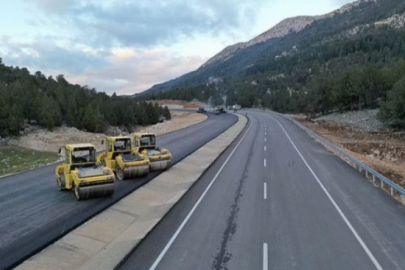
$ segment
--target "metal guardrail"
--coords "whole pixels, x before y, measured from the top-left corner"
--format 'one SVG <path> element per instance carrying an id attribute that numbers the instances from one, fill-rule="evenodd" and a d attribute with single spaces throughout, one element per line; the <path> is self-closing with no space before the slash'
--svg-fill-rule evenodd
<path id="1" fill-rule="evenodd" d="M 313 138 L 323 145 L 325 147 L 336 154 L 339 157 L 350 164 L 352 166 L 357 169 L 369 179 L 373 181 L 374 185 L 378 186 L 382 189 L 386 191 L 393 197 L 398 200 L 405 205 L 405 189 L 395 183 L 391 180 L 382 175 L 347 153 L 343 150 L 322 137 L 300 123 L 294 119 L 284 116 L 286 118 L 290 120 L 304 130 Z"/>

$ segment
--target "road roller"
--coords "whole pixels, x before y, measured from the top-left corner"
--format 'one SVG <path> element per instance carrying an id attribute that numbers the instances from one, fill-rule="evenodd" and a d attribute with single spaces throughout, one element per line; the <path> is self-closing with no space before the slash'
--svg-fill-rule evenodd
<path id="1" fill-rule="evenodd" d="M 115 175 L 111 169 L 101 166 L 96 163 L 96 148 L 91 144 L 69 144 L 59 149 L 59 156 L 65 157 L 62 165 L 57 166 L 55 170 L 55 174 L 57 185 L 60 190 L 72 190 L 77 200 L 83 200 L 98 197 L 109 196 L 113 194 L 115 190 Z"/>
<path id="2" fill-rule="evenodd" d="M 149 165 L 150 163 L 148 157 L 140 153 L 134 152 L 132 148 L 132 143 L 131 136 L 118 136 L 114 137 L 107 137 L 105 143 L 106 149 L 104 153 L 100 154 L 97 158 L 97 162 L 102 165 L 107 167 L 114 171 L 118 180 L 131 179 L 133 178 L 146 176 L 150 170 Z M 104 144 L 104 139 L 101 143 Z"/>
<path id="3" fill-rule="evenodd" d="M 165 170 L 169 167 L 171 163 L 172 157 L 171 153 L 166 149 L 162 148 L 156 146 L 156 138 L 155 134 L 149 133 L 133 133 L 134 145 L 134 150 L 136 153 L 140 153 L 148 157 L 150 163 L 150 167 L 151 171 Z"/>

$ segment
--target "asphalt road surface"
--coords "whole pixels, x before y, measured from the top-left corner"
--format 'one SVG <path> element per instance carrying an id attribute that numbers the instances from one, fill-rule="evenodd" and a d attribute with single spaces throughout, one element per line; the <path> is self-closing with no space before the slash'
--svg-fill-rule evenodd
<path id="1" fill-rule="evenodd" d="M 157 175 L 157 172 L 150 173 L 147 177 L 117 182 L 115 194 L 110 198 L 101 198 L 78 202 L 74 198 L 72 192 L 60 192 L 57 188 L 54 176 L 55 164 L 31 171 L 0 179 L 0 269 L 9 268 L 58 239 L 65 234 L 99 212 L 116 202 L 121 198 L 147 182 Z M 218 115 L 208 114 L 208 119 L 200 124 L 178 131 L 158 137 L 158 145 L 169 149 L 173 156 L 173 163 L 176 163 L 220 134 L 235 123 L 237 119 L 236 115 L 226 114 Z"/>
<path id="2" fill-rule="evenodd" d="M 248 127 L 185 195 L 121 265 L 119 269 L 199 270 L 216 269 L 242 270 L 253 269 L 335 269 L 339 270 L 360 269 L 405 269 L 405 208 L 383 191 L 375 187 L 354 169 L 325 149 L 289 120 L 277 115 L 248 111 L 250 122 Z"/>

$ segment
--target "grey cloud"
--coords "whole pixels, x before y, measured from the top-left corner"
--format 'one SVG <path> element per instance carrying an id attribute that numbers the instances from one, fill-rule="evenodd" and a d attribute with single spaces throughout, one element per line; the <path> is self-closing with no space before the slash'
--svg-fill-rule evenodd
<path id="1" fill-rule="evenodd" d="M 14 42 L 8 37 L 2 36 L 1 41 L 2 45 L 0 51 L 4 55 L 3 58 L 4 62 L 8 64 L 20 66 L 26 66 L 49 70 L 64 70 L 72 74 L 79 74 L 86 70 L 86 69 L 99 67 L 106 64 L 104 58 L 99 55 L 92 55 L 76 49 L 69 49 L 59 46 L 49 37 L 38 37 L 34 40 L 28 43 Z"/>
<path id="2" fill-rule="evenodd" d="M 139 45 L 144 46 L 151 46 L 157 44 L 168 44 L 183 36 L 191 36 L 197 33 L 205 33 L 216 34 L 222 32 L 234 32 L 254 24 L 254 11 L 266 0 L 246 0 L 242 1 L 226 0 L 207 0 L 203 1 L 173 0 L 169 2 L 164 0 L 156 1 L 115 1 L 106 6 L 104 0 L 102 6 L 99 2 L 81 1 L 73 1 L 68 5 L 61 5 L 57 10 L 54 5 L 58 1 L 46 0 L 35 0 L 39 6 L 49 12 L 55 8 L 54 16 L 60 15 L 60 20 L 72 22 L 81 36 L 81 40 L 94 46 L 109 46 L 116 44 L 127 46 Z M 65 11 L 62 15 L 61 10 Z"/>
<path id="3" fill-rule="evenodd" d="M 52 14 L 60 14 L 64 13 L 68 10 L 70 5 L 76 1 L 77 0 L 25 0 L 26 2 L 33 3 L 37 5 L 46 12 Z"/>
<path id="4" fill-rule="evenodd" d="M 198 57 L 182 57 L 174 55 L 171 51 L 147 50 L 136 50 L 133 55 L 119 56 L 109 53 L 101 51 L 96 54 L 89 54 L 74 48 L 66 49 L 57 45 L 54 41 L 54 37 L 44 36 L 38 37 L 29 43 L 15 42 L 10 37 L 4 36 L 0 38 L 1 45 L 0 50 L 4 63 L 7 65 L 26 67 L 32 72 L 39 70 L 48 76 L 53 75 L 64 74 L 67 79 L 73 83 L 78 83 L 82 85 L 89 85 L 101 91 L 105 91 L 110 94 L 116 92 L 119 94 L 132 94 L 148 88 L 158 82 L 162 82 L 181 75 L 200 66 L 206 59 Z"/>
<path id="5" fill-rule="evenodd" d="M 145 51 L 138 51 L 136 56 L 125 58 L 125 60 L 115 63 L 111 63 L 107 66 L 96 71 L 90 71 L 85 74 L 98 89 L 108 89 L 109 93 L 116 92 L 120 94 L 132 94 L 141 90 L 145 90 L 158 82 L 163 82 L 167 80 L 181 75 L 200 66 L 206 59 L 198 57 L 182 57 L 176 56 L 166 51 L 157 52 Z"/>

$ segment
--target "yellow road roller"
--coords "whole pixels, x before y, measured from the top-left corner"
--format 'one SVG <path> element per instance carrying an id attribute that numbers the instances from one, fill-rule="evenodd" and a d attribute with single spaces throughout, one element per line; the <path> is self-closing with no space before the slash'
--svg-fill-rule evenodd
<path id="1" fill-rule="evenodd" d="M 140 177 L 146 176 L 150 171 L 149 164 L 149 159 L 145 155 L 138 153 L 134 152 L 132 148 L 132 143 L 131 136 L 118 136 L 114 137 L 106 137 L 106 151 L 97 157 L 97 162 L 109 168 L 115 172 L 118 180 L 131 179 L 131 178 Z M 104 145 L 104 140 L 102 142 Z"/>
<path id="2" fill-rule="evenodd" d="M 162 170 L 166 170 L 171 164 L 172 156 L 170 152 L 166 149 L 157 147 L 156 144 L 156 138 L 155 134 L 151 133 L 134 133 L 134 150 L 136 153 L 140 153 L 148 157 L 150 162 L 150 167 L 152 171 Z"/>
<path id="3" fill-rule="evenodd" d="M 96 163 L 96 148 L 91 144 L 69 144 L 59 149 L 59 155 L 64 157 L 65 159 L 63 164 L 56 167 L 55 172 L 56 180 L 59 190 L 73 190 L 77 200 L 82 200 L 97 197 L 109 196 L 113 194 L 115 190 L 115 177 L 113 171 L 108 168 L 100 166 Z"/>

